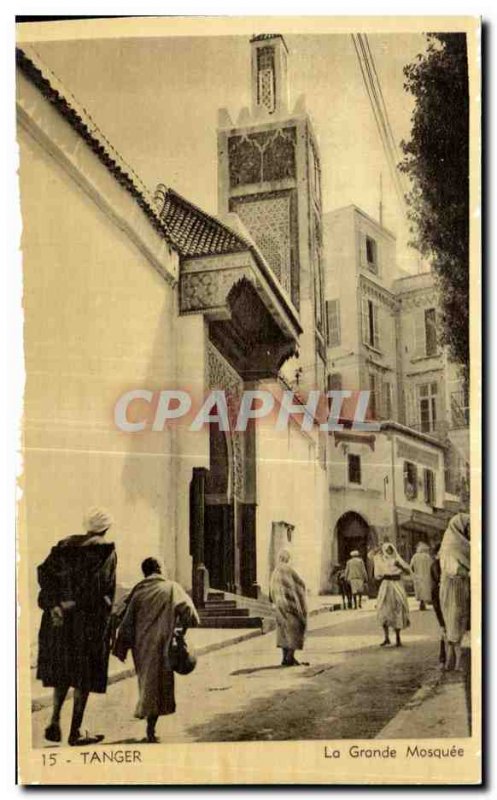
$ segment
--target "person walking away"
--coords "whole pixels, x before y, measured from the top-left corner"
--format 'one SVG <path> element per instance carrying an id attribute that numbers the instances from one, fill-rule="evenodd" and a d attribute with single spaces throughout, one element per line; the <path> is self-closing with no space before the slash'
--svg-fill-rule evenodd
<path id="1" fill-rule="evenodd" d="M 393 544 L 388 542 L 383 544 L 375 559 L 375 577 L 381 580 L 377 601 L 377 618 L 384 631 L 384 640 L 380 646 L 390 645 L 389 628 L 395 629 L 397 647 L 402 646 L 400 631 L 410 626 L 408 601 L 406 592 L 401 580 L 403 574 L 410 574 L 410 569 L 406 562 L 401 558 Z"/>
<path id="2" fill-rule="evenodd" d="M 439 556 L 440 542 L 435 551 L 431 566 L 432 594 L 431 602 L 440 628 L 440 637 L 439 662 L 441 667 L 445 669 L 446 661 L 446 630 L 440 602 L 440 588 L 441 572 Z"/>
<path id="3" fill-rule="evenodd" d="M 303 649 L 307 620 L 306 586 L 304 582 L 292 566 L 290 553 L 286 548 L 279 552 L 277 564 L 270 581 L 270 598 L 275 608 L 277 631 L 277 647 L 283 650 L 282 666 L 295 666 L 300 664 L 295 658 L 295 651 Z"/>
<path id="4" fill-rule="evenodd" d="M 446 629 L 447 645 L 447 654 L 446 669 L 460 671 L 462 655 L 461 644 L 464 634 L 469 626 L 470 608 L 470 523 L 468 514 L 458 513 L 450 521 L 443 537 L 439 553 L 441 571 L 440 594 L 440 604 Z"/>
<path id="5" fill-rule="evenodd" d="M 125 602 L 125 608 L 118 629 L 113 652 L 121 661 L 125 661 L 127 653 L 131 649 L 138 679 L 139 696 L 135 712 L 137 718 L 147 720 L 146 735 L 148 743 L 156 743 L 160 741 L 156 734 L 156 726 L 159 716 L 172 714 L 176 712 L 174 674 L 169 658 L 170 647 L 175 628 L 185 629 L 199 625 L 199 617 L 191 599 L 179 584 L 164 577 L 160 563 L 155 558 L 149 557 L 144 560 L 141 566 L 144 578 L 133 588 Z"/>
<path id="6" fill-rule="evenodd" d="M 358 550 L 353 550 L 350 554 L 350 559 L 346 562 L 345 578 L 350 585 L 351 593 L 353 598 L 354 608 L 362 607 L 362 594 L 366 591 L 366 587 L 368 579 L 366 568 Z"/>
<path id="7" fill-rule="evenodd" d="M 432 580 L 431 573 L 432 559 L 429 545 L 424 542 L 419 542 L 416 551 L 411 560 L 410 567 L 414 577 L 415 598 L 419 601 L 419 610 L 423 612 L 426 608 L 426 604 L 431 602 L 432 598 Z"/>
<path id="8" fill-rule="evenodd" d="M 59 717 L 70 686 L 74 688 L 73 712 L 68 742 L 72 746 L 82 746 L 97 743 L 105 737 L 101 734 L 81 734 L 81 727 L 90 692 L 105 693 L 107 685 L 107 676 L 110 647 L 110 619 L 116 584 L 116 558 L 115 545 L 105 540 L 105 535 L 113 523 L 111 516 L 105 509 L 91 508 L 84 519 L 85 533 L 70 536 L 58 542 L 46 559 L 37 569 L 40 589 L 38 603 L 43 612 L 39 633 L 37 677 L 43 684 L 54 688 L 53 710 L 50 723 L 45 730 L 45 738 L 52 742 L 60 742 L 62 737 Z"/>

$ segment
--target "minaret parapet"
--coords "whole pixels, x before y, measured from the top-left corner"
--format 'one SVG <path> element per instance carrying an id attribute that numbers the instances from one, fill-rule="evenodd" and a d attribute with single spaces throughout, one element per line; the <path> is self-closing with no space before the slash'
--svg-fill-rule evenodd
<path id="1" fill-rule="evenodd" d="M 234 124 L 228 111 L 226 108 L 219 108 L 218 111 L 218 129 L 230 128 L 234 128 Z"/>

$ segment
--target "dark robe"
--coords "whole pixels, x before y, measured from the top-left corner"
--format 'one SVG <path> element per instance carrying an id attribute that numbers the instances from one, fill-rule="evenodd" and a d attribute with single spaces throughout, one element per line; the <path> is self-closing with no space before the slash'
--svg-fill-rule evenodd
<path id="1" fill-rule="evenodd" d="M 445 629 L 445 623 L 441 609 L 440 596 L 440 587 L 441 573 L 440 562 L 438 558 L 432 560 L 430 571 L 432 585 L 431 602 L 439 624 L 441 628 Z"/>
<path id="2" fill-rule="evenodd" d="M 109 654 L 110 650 L 110 618 L 116 583 L 116 556 L 114 543 L 106 543 L 102 536 L 85 534 L 68 537 L 53 547 L 47 558 L 38 568 L 38 580 L 40 587 L 38 603 L 43 612 L 39 635 L 37 678 L 42 681 L 44 686 L 70 686 L 86 691 L 101 693 L 106 692 Z M 67 602 L 72 606 L 63 610 L 62 624 L 58 627 L 52 620 L 51 609 Z"/>

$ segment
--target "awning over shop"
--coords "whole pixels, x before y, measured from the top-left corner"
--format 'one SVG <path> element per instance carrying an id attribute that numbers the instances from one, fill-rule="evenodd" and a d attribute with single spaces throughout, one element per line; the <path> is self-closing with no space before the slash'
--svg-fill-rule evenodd
<path id="1" fill-rule="evenodd" d="M 453 513 L 449 511 L 439 510 L 433 514 L 428 513 L 416 510 L 397 509 L 397 518 L 399 527 L 424 534 L 432 534 L 436 533 L 441 534 L 446 530 L 448 522 Z"/>

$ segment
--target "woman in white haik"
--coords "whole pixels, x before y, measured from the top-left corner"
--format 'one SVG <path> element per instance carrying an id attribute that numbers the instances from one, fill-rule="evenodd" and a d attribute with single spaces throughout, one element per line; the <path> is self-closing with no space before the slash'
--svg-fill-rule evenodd
<path id="1" fill-rule="evenodd" d="M 443 538 L 439 553 L 441 571 L 440 594 L 440 604 L 445 624 L 447 643 L 447 655 L 446 668 L 460 670 L 462 657 L 461 642 L 464 635 L 469 626 L 470 612 L 470 520 L 467 514 L 459 513 L 451 519 Z"/>
<path id="2" fill-rule="evenodd" d="M 385 636 L 381 646 L 390 645 L 389 628 L 395 629 L 397 648 L 402 645 L 400 631 L 410 626 L 408 601 L 406 592 L 401 579 L 403 573 L 410 575 L 410 569 L 407 563 L 401 558 L 393 544 L 389 543 L 384 543 L 375 558 L 375 577 L 381 580 L 377 601 L 377 618 L 384 631 Z"/>

